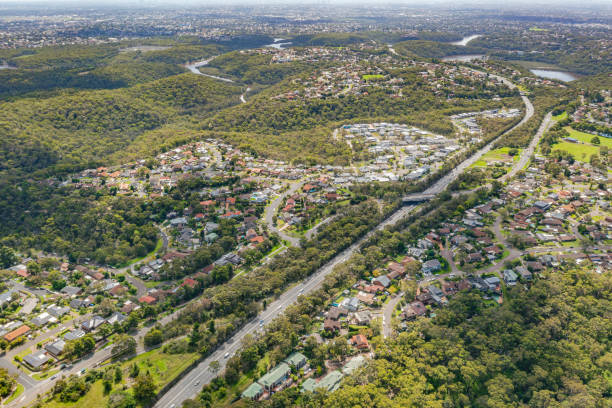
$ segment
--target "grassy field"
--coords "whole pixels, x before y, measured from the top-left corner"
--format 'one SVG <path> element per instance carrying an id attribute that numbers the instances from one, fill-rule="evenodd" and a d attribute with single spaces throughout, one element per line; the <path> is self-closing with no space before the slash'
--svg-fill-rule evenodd
<path id="1" fill-rule="evenodd" d="M 38 373 L 35 374 L 31 377 L 39 381 L 45 379 L 58 373 L 60 370 L 61 369 L 58 368 L 54 369 Z"/>
<path id="2" fill-rule="evenodd" d="M 599 146 L 593 145 L 590 142 L 594 135 L 574 130 L 569 127 L 564 128 L 568 131 L 571 137 L 579 141 L 581 143 L 574 143 L 562 141 L 553 146 L 553 150 L 563 150 L 572 154 L 576 160 L 587 162 L 590 160 L 591 155 L 600 153 L 600 146 L 603 146 L 607 146 L 608 148 L 612 148 L 612 139 L 601 137 L 599 137 L 600 142 Z"/>
<path id="3" fill-rule="evenodd" d="M 568 116 L 567 110 L 561 113 L 561 114 L 553 116 L 552 119 L 556 121 L 558 121 L 566 119 Z"/>
<path id="4" fill-rule="evenodd" d="M 127 373 L 130 367 L 135 363 L 139 365 L 141 372 L 149 371 L 158 389 L 160 389 L 176 377 L 194 361 L 199 357 L 198 353 L 178 354 L 169 354 L 163 353 L 161 347 L 125 361 L 121 366 L 124 373 L 124 379 L 127 378 Z M 65 403 L 53 400 L 45 404 L 43 408 L 70 408 L 75 407 L 98 408 L 105 408 L 107 405 L 107 398 L 103 391 L 102 381 L 96 381 L 84 397 L 73 403 Z M 121 387 L 119 383 L 115 388 Z"/>
<path id="5" fill-rule="evenodd" d="M 103 389 L 102 380 L 94 382 L 87 394 L 82 398 L 75 402 L 68 402 L 50 401 L 44 405 L 44 408 L 70 408 L 75 407 L 98 408 L 105 408 L 107 405 L 106 397 Z"/>
<path id="6" fill-rule="evenodd" d="M 570 127 L 565 127 L 565 131 L 566 130 L 570 133 L 570 137 L 572 137 L 584 143 L 590 144 L 592 139 L 595 135 L 575 130 Z M 612 139 L 604 137 L 598 136 L 601 146 L 606 146 L 612 149 Z"/>
<path id="7" fill-rule="evenodd" d="M 483 155 L 480 159 L 469 167 L 487 167 L 490 162 L 501 161 L 506 161 L 510 148 L 508 147 L 505 147 L 493 150 L 492 150 Z M 512 163 L 518 160 L 520 156 L 521 149 L 518 149 L 518 153 L 512 157 Z"/>
<path id="8" fill-rule="evenodd" d="M 24 387 L 20 384 L 18 382 L 14 392 L 8 397 L 4 403 L 4 404 L 8 404 L 13 401 L 17 399 L 24 391 Z"/>
<path id="9" fill-rule="evenodd" d="M 366 81 L 379 80 L 384 78 L 384 76 L 379 74 L 372 74 L 370 75 L 364 75 L 363 74 L 362 79 Z"/>
<path id="10" fill-rule="evenodd" d="M 127 370 L 131 365 L 135 363 L 139 365 L 142 371 L 148 369 L 150 373 L 159 389 L 172 380 L 198 358 L 198 353 L 180 354 L 167 354 L 162 352 L 162 348 L 158 348 L 142 354 L 130 360 L 125 361 L 122 365 L 123 370 Z"/>

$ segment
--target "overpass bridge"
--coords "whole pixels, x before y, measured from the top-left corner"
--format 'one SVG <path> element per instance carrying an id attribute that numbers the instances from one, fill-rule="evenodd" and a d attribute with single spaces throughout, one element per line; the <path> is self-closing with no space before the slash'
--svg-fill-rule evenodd
<path id="1" fill-rule="evenodd" d="M 403 204 L 416 204 L 428 201 L 436 197 L 436 194 L 432 193 L 427 193 L 421 192 L 423 193 L 415 193 L 407 195 L 402 198 Z"/>

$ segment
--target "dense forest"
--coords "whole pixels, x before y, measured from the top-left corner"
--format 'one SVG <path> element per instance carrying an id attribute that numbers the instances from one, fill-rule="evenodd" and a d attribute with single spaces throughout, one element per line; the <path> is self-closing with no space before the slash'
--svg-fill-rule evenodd
<path id="1" fill-rule="evenodd" d="M 83 91 L 76 93 L 67 93 L 41 100 L 27 98 L 0 104 L 3 115 L 0 125 L 3 136 L 0 151 L 0 170 L 15 170 L 21 172 L 34 172 L 41 170 L 50 175 L 85 167 L 93 167 L 98 164 L 106 164 L 107 157 L 129 146 L 132 140 L 146 132 L 153 130 L 187 115 L 205 115 L 209 112 L 238 102 L 241 87 L 208 78 L 187 74 L 181 74 L 131 87 L 114 90 Z M 142 156 L 151 152 L 141 151 Z"/>
<path id="2" fill-rule="evenodd" d="M 612 71 L 612 61 L 610 49 L 600 39 L 608 34 L 594 33 L 590 35 L 582 35 L 560 29 L 559 30 L 525 31 L 503 31 L 485 35 L 472 41 L 470 46 L 487 48 L 493 57 L 501 59 L 531 61 L 553 64 L 573 72 L 586 75 L 604 73 Z"/>
<path id="3" fill-rule="evenodd" d="M 349 379 L 341 389 L 329 395 L 307 396 L 297 405 L 311 407 L 342 407 L 365 406 L 390 407 L 468 407 L 606 407 L 612 397 L 610 382 L 612 371 L 610 341 L 612 304 L 611 277 L 580 270 L 558 271 L 551 273 L 539 280 L 526 292 L 521 285 L 508 291 L 504 304 L 498 308 L 486 308 L 481 297 L 469 293 L 457 297 L 431 321 L 422 321 L 411 325 L 407 331 L 381 345 L 372 363 Z"/>
<path id="4" fill-rule="evenodd" d="M 433 41 L 409 40 L 394 45 L 395 50 L 404 55 L 414 55 L 425 58 L 441 58 L 447 56 L 466 54 L 481 54 L 486 53 L 485 49 L 479 47 L 469 46 L 459 46 L 447 43 Z"/>

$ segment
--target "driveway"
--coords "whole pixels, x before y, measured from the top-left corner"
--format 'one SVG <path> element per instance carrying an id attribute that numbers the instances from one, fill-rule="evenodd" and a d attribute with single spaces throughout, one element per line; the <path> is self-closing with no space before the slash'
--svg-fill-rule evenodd
<path id="1" fill-rule="evenodd" d="M 400 292 L 394 297 L 390 299 L 384 307 L 383 312 L 383 316 L 382 327 L 383 337 L 385 338 L 389 337 L 392 333 L 392 321 L 393 313 L 398 303 L 402 300 L 403 296 L 403 292 Z"/>

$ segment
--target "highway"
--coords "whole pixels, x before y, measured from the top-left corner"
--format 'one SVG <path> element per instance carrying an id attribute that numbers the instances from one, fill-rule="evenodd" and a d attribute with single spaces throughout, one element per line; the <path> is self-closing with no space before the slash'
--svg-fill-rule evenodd
<path id="1" fill-rule="evenodd" d="M 552 123 L 552 112 L 549 112 L 545 117 L 540 126 L 535 136 L 531 141 L 527 148 L 523 151 L 518 161 L 507 174 L 502 177 L 501 180 L 503 182 L 508 180 L 515 176 L 520 170 L 525 168 L 539 143 L 541 138 L 546 130 L 548 130 Z"/>
<path id="2" fill-rule="evenodd" d="M 154 406 L 158 408 L 171 408 L 178 407 L 187 399 L 195 397 L 203 384 L 208 384 L 218 374 L 209 369 L 211 362 L 216 361 L 220 363 L 219 373 L 224 370 L 228 358 L 240 349 L 242 340 L 248 335 L 256 334 L 262 327 L 260 323 L 266 324 L 284 312 L 287 307 L 294 303 L 299 295 L 308 293 L 319 288 L 326 276 L 332 272 L 335 266 L 347 261 L 374 233 L 396 223 L 416 208 L 415 204 L 400 208 L 352 245 L 337 255 L 309 278 L 294 286 L 285 292 L 249 323 L 244 326 L 228 340 L 217 350 L 201 362 L 159 399 Z M 467 159 L 424 191 L 425 194 L 439 194 L 467 168 L 493 147 L 496 138 Z M 522 120 L 505 133 L 506 134 L 521 126 L 533 116 L 534 110 L 533 106 L 527 97 L 521 95 L 525 108 L 525 114 Z M 512 88 L 516 86 L 503 78 L 494 76 Z M 274 214 L 273 210 L 267 214 Z M 280 205 L 280 200 L 276 205 Z"/>
<path id="3" fill-rule="evenodd" d="M 239 349 L 244 338 L 257 332 L 266 324 L 284 312 L 286 308 L 295 302 L 299 295 L 309 293 L 319 288 L 327 275 L 333 271 L 334 267 L 347 261 L 374 233 L 396 223 L 416 208 L 413 204 L 400 208 L 357 241 L 333 258 L 310 277 L 289 289 L 273 302 L 253 320 L 244 326 L 212 354 L 190 371 L 156 403 L 155 407 L 166 408 L 179 407 L 183 401 L 197 395 L 202 385 L 210 382 L 218 373 L 212 372 L 209 368 L 211 362 L 217 360 L 220 364 L 220 372 L 224 369 L 228 358 Z M 492 148 L 494 141 L 485 146 L 423 192 L 427 194 L 439 194 L 468 167 Z M 52 388 L 53 382 L 49 379 L 37 382 L 21 372 L 18 380 L 28 388 L 23 396 L 7 406 L 14 407 L 26 405 L 34 401 L 37 394 L 43 394 Z M 78 373 L 82 368 L 91 368 L 110 357 L 110 347 L 81 360 L 69 370 L 64 370 L 62 374 Z M 265 218 L 269 226 L 271 218 L 282 201 L 282 197 L 299 188 L 301 182 L 294 182 L 285 194 L 275 200 L 269 208 Z M 513 127 L 510 131 L 526 122 L 533 114 L 533 107 L 528 99 L 522 96 L 526 108 L 525 115 L 519 124 Z M 143 336 L 149 329 L 144 327 L 134 336 L 140 345 Z M 206 64 L 201 62 L 187 66 L 193 73 L 198 73 L 197 67 Z M 167 323 L 175 317 L 178 311 L 161 319 L 160 323 Z M 10 361 L 3 359 L 1 365 L 11 365 Z M 145 350 L 139 347 L 139 353 Z"/>
<path id="4" fill-rule="evenodd" d="M 380 224 L 346 249 L 337 255 L 314 274 L 285 292 L 276 300 L 268 305 L 266 309 L 250 322 L 244 326 L 212 354 L 205 359 L 193 369 L 163 396 L 154 406 L 162 408 L 179 407 L 185 399 L 193 398 L 199 391 L 202 385 L 208 383 L 218 374 L 213 372 L 209 368 L 211 362 L 217 360 L 220 364 L 220 373 L 224 369 L 228 358 L 236 352 L 241 347 L 243 339 L 248 335 L 252 335 L 261 330 L 260 321 L 265 325 L 283 313 L 287 307 L 294 303 L 299 295 L 311 292 L 319 288 L 322 284 L 326 276 L 330 274 L 336 266 L 347 261 L 353 253 L 376 232 L 395 222 L 413 210 L 417 206 L 409 206 L 401 208 Z M 226 353 L 230 355 L 225 358 Z"/>

